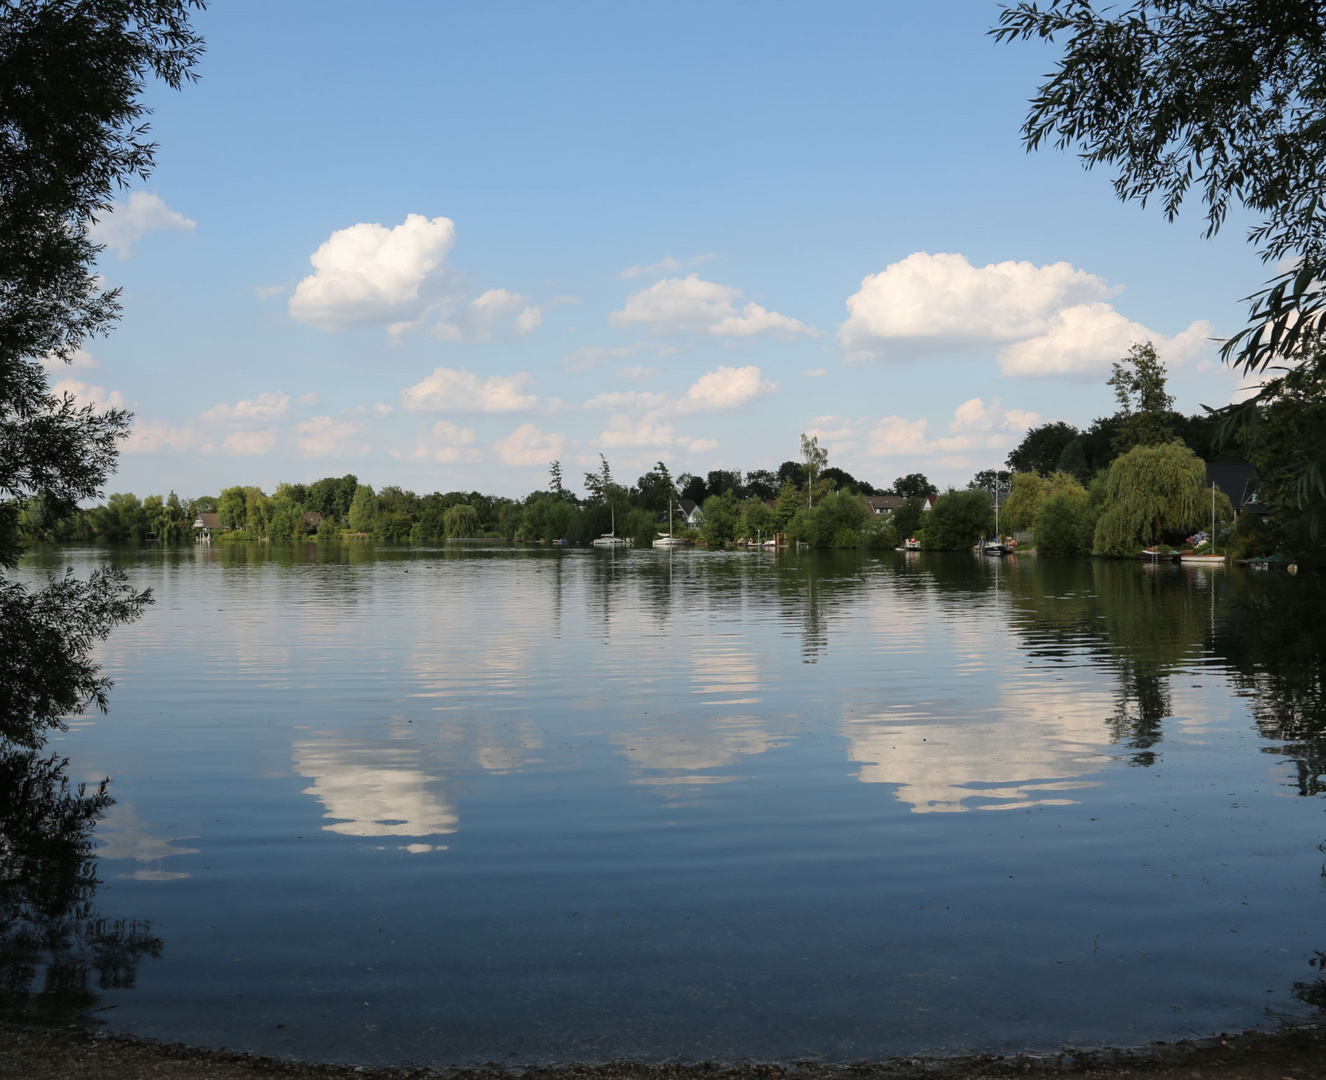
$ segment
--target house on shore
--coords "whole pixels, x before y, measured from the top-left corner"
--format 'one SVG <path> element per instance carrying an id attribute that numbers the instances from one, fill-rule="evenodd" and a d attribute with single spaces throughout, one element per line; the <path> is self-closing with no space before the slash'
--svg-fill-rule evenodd
<path id="1" fill-rule="evenodd" d="M 1263 515 L 1267 509 L 1258 501 L 1257 494 L 1258 483 L 1254 467 L 1249 463 L 1207 462 L 1206 467 L 1206 483 L 1208 488 L 1213 484 L 1229 498 L 1236 514 L 1246 512 Z"/>
<path id="2" fill-rule="evenodd" d="M 224 527 L 219 524 L 219 513 L 199 513 L 192 524 L 192 528 L 198 541 L 209 542 L 214 532 L 226 531 Z"/>

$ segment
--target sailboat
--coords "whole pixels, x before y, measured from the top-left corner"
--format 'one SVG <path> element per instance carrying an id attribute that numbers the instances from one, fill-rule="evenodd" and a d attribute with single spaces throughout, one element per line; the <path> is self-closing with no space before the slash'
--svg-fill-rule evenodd
<path id="1" fill-rule="evenodd" d="M 999 529 L 999 496 L 1001 490 L 997 483 L 993 491 L 993 497 L 995 513 L 996 536 L 993 541 L 981 543 L 980 549 L 984 555 L 1001 556 L 1010 553 L 1010 548 L 1002 542 L 1002 536 Z"/>
<path id="2" fill-rule="evenodd" d="M 1213 481 L 1211 488 L 1211 528 L 1210 537 L 1212 548 L 1212 553 L 1207 555 L 1181 555 L 1182 564 L 1203 565 L 1224 565 L 1227 557 L 1215 555 L 1216 529 L 1216 486 Z"/>
<path id="3" fill-rule="evenodd" d="M 626 546 L 627 542 L 625 538 L 620 538 L 615 535 L 615 508 L 610 506 L 610 510 L 612 514 L 612 530 L 591 541 L 592 546 L 612 548 Z"/>
<path id="4" fill-rule="evenodd" d="M 652 546 L 662 548 L 667 548 L 681 546 L 688 542 L 673 535 L 672 516 L 672 502 L 670 498 L 668 510 L 668 517 L 669 529 L 667 535 L 661 535 L 652 542 Z"/>

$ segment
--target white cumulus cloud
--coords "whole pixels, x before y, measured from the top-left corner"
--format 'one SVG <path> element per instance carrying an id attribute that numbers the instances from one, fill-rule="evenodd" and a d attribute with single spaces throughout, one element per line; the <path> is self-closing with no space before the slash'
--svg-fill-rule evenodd
<path id="1" fill-rule="evenodd" d="M 203 420 L 236 422 L 255 421 L 261 422 L 277 419 L 285 415 L 288 411 L 290 400 L 288 395 L 280 391 L 264 392 L 251 400 L 242 400 L 233 405 L 221 403 L 201 413 Z"/>
<path id="2" fill-rule="evenodd" d="M 1125 354 L 1132 343 L 1151 339 L 1163 357 L 1168 348 L 1170 362 L 1183 363 L 1209 350 L 1210 323 L 1196 321 L 1174 339 L 1125 318 L 1108 301 L 1120 291 L 1097 276 L 1063 262 L 1039 266 L 1026 261 L 1008 261 L 974 268 L 962 254 L 917 252 L 862 280 L 861 288 L 847 300 L 848 316 L 837 333 L 849 359 L 900 359 L 985 348 L 997 349 L 1001 371 L 1008 376 L 1094 378 Z"/>
<path id="3" fill-rule="evenodd" d="M 448 411 L 498 413 L 525 410 L 536 404 L 538 398 L 523 393 L 522 389 L 531 377 L 523 372 L 508 376 L 491 376 L 485 379 L 468 371 L 437 367 L 432 374 L 401 392 L 402 407 L 412 411 Z"/>
<path id="4" fill-rule="evenodd" d="M 760 367 L 751 365 L 735 368 L 720 365 L 717 369 L 702 376 L 690 387 L 679 403 L 679 408 L 685 411 L 722 411 L 738 408 L 760 397 L 769 395 L 777 391 L 780 384 L 764 379 Z"/>
<path id="5" fill-rule="evenodd" d="M 353 421 L 324 416 L 315 416 L 296 425 L 296 447 L 302 458 L 357 457 L 368 453 L 369 447 L 363 440 L 364 428 Z"/>
<path id="6" fill-rule="evenodd" d="M 565 445 L 565 437 L 560 434 L 544 434 L 533 422 L 520 425 L 511 435 L 495 442 L 494 447 L 502 464 L 509 466 L 541 466 L 562 456 Z"/>
<path id="7" fill-rule="evenodd" d="M 326 330 L 338 330 L 360 325 L 382 325 L 402 329 L 423 315 L 430 301 L 424 286 L 444 269 L 445 257 L 455 241 L 455 223 L 446 217 L 428 218 L 419 214 L 409 214 L 403 223 L 389 229 L 380 224 L 361 223 L 336 231 L 309 257 L 315 273 L 301 280 L 289 302 L 289 314 L 299 321 Z"/>
<path id="8" fill-rule="evenodd" d="M 744 295 L 740 289 L 704 280 L 694 273 L 684 278 L 666 278 L 627 298 L 623 309 L 609 314 L 609 323 L 616 327 L 647 326 L 658 334 L 707 333 L 722 336 L 742 337 L 767 332 L 786 337 L 817 332 L 797 319 L 769 311 L 752 301 L 738 310 L 735 303 Z"/>
<path id="9" fill-rule="evenodd" d="M 441 419 L 420 435 L 412 455 L 416 459 L 429 460 L 441 463 L 474 462 L 480 460 L 480 454 L 474 446 L 477 436 L 473 430 L 459 427 Z"/>
<path id="10" fill-rule="evenodd" d="M 948 435 L 932 439 L 928 435 L 928 422 L 922 418 L 912 420 L 896 415 L 880 418 L 867 433 L 867 452 L 872 457 L 931 457 L 950 464 L 959 464 L 968 461 L 970 455 L 996 456 L 1001 459 L 1027 429 L 1040 423 L 1040 415 L 1030 411 L 1004 408 L 997 397 L 988 404 L 978 397 L 963 402 L 954 411 Z"/>
<path id="11" fill-rule="evenodd" d="M 196 222 L 169 208 L 159 196 L 142 191 L 131 192 L 126 203 L 114 202 L 112 211 L 99 218 L 89 230 L 92 239 L 116 252 L 118 258 L 122 260 L 133 254 L 133 245 L 148 232 L 171 229 L 189 232 L 196 228 Z"/>

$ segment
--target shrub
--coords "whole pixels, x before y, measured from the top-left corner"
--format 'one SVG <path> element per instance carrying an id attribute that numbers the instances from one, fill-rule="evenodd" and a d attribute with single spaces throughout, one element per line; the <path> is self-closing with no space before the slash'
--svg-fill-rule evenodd
<path id="1" fill-rule="evenodd" d="M 989 493 L 980 489 L 961 491 L 951 490 L 939 497 L 923 524 L 920 538 L 922 547 L 931 550 L 965 550 L 973 547 L 981 537 L 993 533 L 993 507 Z"/>

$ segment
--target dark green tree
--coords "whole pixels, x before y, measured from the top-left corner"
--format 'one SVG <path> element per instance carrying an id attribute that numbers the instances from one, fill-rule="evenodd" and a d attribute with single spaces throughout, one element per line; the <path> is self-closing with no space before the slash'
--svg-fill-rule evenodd
<path id="1" fill-rule="evenodd" d="M 681 473 L 677 479 L 677 484 L 680 494 L 680 498 L 692 501 L 702 505 L 710 494 L 704 478 L 687 473 Z"/>
<path id="2" fill-rule="evenodd" d="M 107 332 L 119 314 L 118 293 L 104 288 L 94 268 L 99 249 L 88 233 L 97 215 L 110 211 L 114 190 L 151 172 L 156 147 L 146 140 L 144 89 L 153 76 L 175 89 L 191 78 L 203 44 L 189 26 L 189 0 L 11 0 L 0 6 L 0 574 L 13 569 L 24 548 L 19 531 L 19 505 L 36 495 L 52 518 L 72 514 L 79 501 L 100 495 L 131 419 L 127 412 L 79 407 L 70 396 L 52 397 L 42 359 L 68 360 L 93 336 Z M 106 684 L 89 658 L 92 648 L 113 626 L 136 616 L 149 597 L 132 592 L 120 572 L 107 569 L 80 583 L 65 576 L 36 591 L 0 577 L 0 721 L 8 737 L 31 743 L 40 740 L 40 729 L 91 702 L 103 705 Z"/>
<path id="3" fill-rule="evenodd" d="M 1064 421 L 1056 421 L 1029 429 L 1020 444 L 1007 456 L 1006 463 L 1009 469 L 1015 472 L 1034 472 L 1046 476 L 1062 467 L 1061 462 L 1065 450 L 1080 434 L 1076 427 Z"/>
<path id="4" fill-rule="evenodd" d="M 553 460 L 550 464 L 550 468 L 549 491 L 556 496 L 564 498 L 568 493 L 564 485 L 563 478 L 562 468 L 559 460 Z"/>
<path id="5" fill-rule="evenodd" d="M 777 496 L 780 485 L 779 475 L 770 470 L 764 469 L 748 470 L 745 476 L 746 493 L 751 497 L 766 501 L 774 500 Z"/>
<path id="6" fill-rule="evenodd" d="M 746 492 L 741 470 L 718 469 L 709 471 L 706 478 L 706 489 L 711 494 L 720 494 L 731 491 L 738 500 L 745 497 Z"/>
<path id="7" fill-rule="evenodd" d="M 1175 436 L 1173 398 L 1166 390 L 1166 370 L 1150 341 L 1143 343 L 1134 343 L 1126 356 L 1112 365 L 1112 374 L 1106 383 L 1113 388 L 1120 407 L 1116 415 L 1120 426 L 1112 441 L 1112 446 L 1116 453 L 1124 453 L 1138 445 L 1155 445 L 1172 441 Z"/>
<path id="8" fill-rule="evenodd" d="M 893 493 L 901 497 L 908 498 L 938 494 L 938 488 L 931 483 L 925 475 L 920 473 L 915 473 L 895 479 L 892 487 Z"/>
<path id="9" fill-rule="evenodd" d="M 591 503 L 604 504 L 608 502 L 609 490 L 614 484 L 609 464 L 605 456 L 600 452 L 601 465 L 598 472 L 592 473 L 588 472 L 584 473 L 584 483 L 587 493 L 587 501 Z"/>
<path id="10" fill-rule="evenodd" d="M 729 491 L 719 494 L 710 495 L 704 504 L 704 519 L 701 529 L 701 537 L 706 544 L 717 546 L 735 539 L 741 520 L 741 513 L 739 505 L 734 495 Z"/>
<path id="11" fill-rule="evenodd" d="M 922 546 L 929 550 L 965 550 L 974 546 L 981 537 L 992 535 L 994 522 L 993 505 L 988 491 L 970 489 L 962 491 L 951 490 L 938 497 L 931 511 L 926 514 L 921 531 Z"/>

